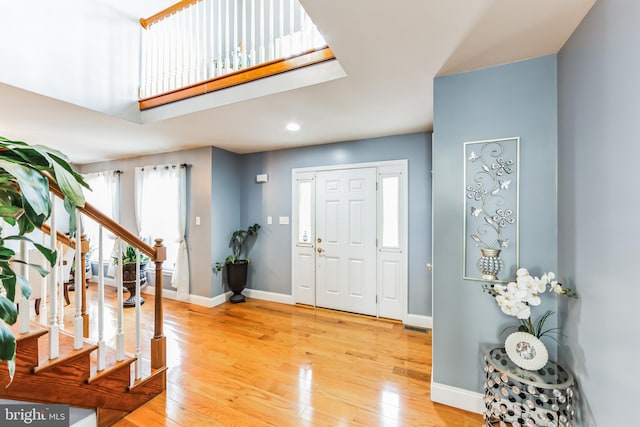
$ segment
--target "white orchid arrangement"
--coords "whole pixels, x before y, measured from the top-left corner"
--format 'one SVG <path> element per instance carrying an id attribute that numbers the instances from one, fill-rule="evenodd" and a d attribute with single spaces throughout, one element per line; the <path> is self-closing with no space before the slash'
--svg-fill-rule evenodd
<path id="1" fill-rule="evenodd" d="M 521 268 L 516 271 L 516 281 L 503 285 L 492 283 L 483 284 L 483 289 L 495 298 L 498 305 L 505 314 L 516 317 L 521 321 L 518 331 L 527 332 L 539 338 L 559 329 L 557 328 L 543 329 L 546 319 L 554 313 L 550 309 L 534 324 L 531 319 L 531 308 L 541 304 L 541 295 L 548 293 L 570 297 L 578 297 L 571 289 L 565 288 L 557 281 L 554 272 L 544 273 L 540 278 L 530 275 L 527 269 Z"/>

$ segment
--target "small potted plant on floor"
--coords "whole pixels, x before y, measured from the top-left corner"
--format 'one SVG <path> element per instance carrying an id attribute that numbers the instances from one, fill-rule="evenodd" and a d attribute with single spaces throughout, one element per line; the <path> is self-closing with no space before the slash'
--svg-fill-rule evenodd
<path id="1" fill-rule="evenodd" d="M 136 305 L 136 300 L 140 298 L 140 305 L 144 304 L 144 299 L 136 294 L 136 251 L 134 247 L 128 245 L 122 253 L 122 259 L 123 267 L 122 271 L 123 285 L 130 294 L 129 298 L 123 302 L 123 307 L 131 307 Z M 150 258 L 140 252 L 140 286 L 146 285 L 147 281 L 147 264 Z M 114 258 L 114 265 L 117 265 L 117 258 Z"/>
<path id="2" fill-rule="evenodd" d="M 249 242 L 257 237 L 260 225 L 256 223 L 246 229 L 234 230 L 228 246 L 232 249 L 232 253 L 223 261 L 216 262 L 215 268 L 218 273 L 225 267 L 226 271 L 227 282 L 233 294 L 230 299 L 230 302 L 235 303 L 244 302 L 245 298 L 241 293 L 244 289 L 246 285 L 248 265 L 250 261 L 248 254 L 250 247 Z M 241 258 L 244 254 L 245 258 Z"/>

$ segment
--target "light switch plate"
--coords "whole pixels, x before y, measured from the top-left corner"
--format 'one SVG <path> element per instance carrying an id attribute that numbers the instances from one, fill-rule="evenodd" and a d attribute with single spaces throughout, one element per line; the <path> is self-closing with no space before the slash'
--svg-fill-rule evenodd
<path id="1" fill-rule="evenodd" d="M 272 221 L 272 216 L 267 216 L 267 224 L 270 224 L 268 225 L 272 224 L 273 220 Z"/>
<path id="2" fill-rule="evenodd" d="M 280 216 L 279 219 L 279 224 L 281 225 L 285 225 L 289 224 L 289 217 L 287 216 Z"/>

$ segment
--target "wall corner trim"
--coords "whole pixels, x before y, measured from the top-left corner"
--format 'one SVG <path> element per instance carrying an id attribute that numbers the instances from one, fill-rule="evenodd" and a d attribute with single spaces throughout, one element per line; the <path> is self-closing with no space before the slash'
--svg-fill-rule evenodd
<path id="1" fill-rule="evenodd" d="M 483 394 L 433 382 L 431 384 L 431 401 L 443 404 L 468 411 L 481 414 L 484 413 Z"/>
<path id="2" fill-rule="evenodd" d="M 431 316 L 420 315 L 412 314 L 408 314 L 404 322 L 402 322 L 406 325 L 421 327 L 429 329 L 433 329 L 433 320 Z"/>

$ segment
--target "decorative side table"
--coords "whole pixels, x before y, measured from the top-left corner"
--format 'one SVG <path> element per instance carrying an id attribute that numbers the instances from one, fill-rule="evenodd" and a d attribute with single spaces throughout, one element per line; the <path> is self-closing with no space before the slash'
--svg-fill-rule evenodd
<path id="1" fill-rule="evenodd" d="M 493 348 L 485 357 L 485 369 L 484 397 L 485 409 L 483 426 L 518 427 L 544 426 L 549 427 L 570 427 L 574 414 L 573 400 L 574 392 L 573 388 L 574 380 L 571 374 L 554 362 L 550 361 L 542 368 L 536 371 L 524 370 L 513 363 L 508 357 L 504 348 Z"/>

